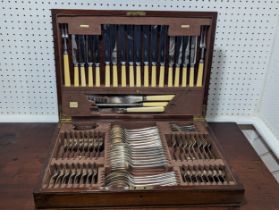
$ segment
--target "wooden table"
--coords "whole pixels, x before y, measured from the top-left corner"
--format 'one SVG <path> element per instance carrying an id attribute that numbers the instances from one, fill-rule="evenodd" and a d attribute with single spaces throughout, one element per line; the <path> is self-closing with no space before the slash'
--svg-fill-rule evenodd
<path id="1" fill-rule="evenodd" d="M 34 186 L 38 183 L 38 179 L 42 165 L 46 160 L 52 135 L 55 131 L 57 124 L 0 124 L 0 210 L 30 210 L 34 209 L 32 193 Z M 223 146 L 224 153 L 232 168 L 238 175 L 246 190 L 245 196 L 247 201 L 238 209 L 245 210 L 279 210 L 279 185 L 275 180 L 256 153 L 245 138 L 236 124 L 230 123 L 211 123 L 210 126 L 218 139 Z M 224 210 L 229 208 L 192 208 L 186 208 L 198 210 L 202 209 L 219 210 Z"/>

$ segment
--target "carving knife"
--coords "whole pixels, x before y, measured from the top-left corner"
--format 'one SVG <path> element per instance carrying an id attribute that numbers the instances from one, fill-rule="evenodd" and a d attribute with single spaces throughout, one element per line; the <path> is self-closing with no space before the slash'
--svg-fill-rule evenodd
<path id="1" fill-rule="evenodd" d="M 86 62 L 88 65 L 88 85 L 89 87 L 93 87 L 93 48 L 94 50 L 93 41 L 93 37 L 92 35 L 88 35 L 86 41 L 85 45 L 86 53 L 87 54 L 86 57 Z"/>
<path id="2" fill-rule="evenodd" d="M 150 26 L 143 26 L 143 41 L 144 53 L 143 57 L 144 61 L 144 87 L 148 87 L 149 85 L 149 58 L 150 42 Z"/>
<path id="3" fill-rule="evenodd" d="M 194 86 L 194 73 L 196 61 L 197 44 L 197 36 L 193 36 L 195 37 L 191 37 L 191 43 L 190 60 L 190 71 L 189 86 L 192 87 Z"/>
<path id="4" fill-rule="evenodd" d="M 156 72 L 158 57 L 158 25 L 154 25 L 152 26 L 151 27 L 151 38 L 150 42 L 151 50 L 151 60 L 152 64 L 151 75 L 151 87 L 155 87 L 157 85 L 156 82 Z"/>
<path id="5" fill-rule="evenodd" d="M 165 26 L 160 26 L 160 51 L 159 49 L 160 57 L 160 68 L 159 83 L 159 87 L 164 87 L 165 77 L 165 66 L 166 54 L 166 50 L 167 32 L 167 27 Z"/>
<path id="6" fill-rule="evenodd" d="M 76 57 L 77 52 L 77 48 L 76 37 L 75 35 L 71 35 L 72 41 L 72 57 L 74 68 L 74 86 L 77 87 L 79 86 L 79 72 L 77 60 L 77 55 Z"/>
<path id="7" fill-rule="evenodd" d="M 173 85 L 173 70 L 174 62 L 175 42 L 175 37 L 170 37 L 169 44 L 169 61 L 168 78 L 168 87 L 172 87 Z"/>
<path id="8" fill-rule="evenodd" d="M 105 85 L 106 87 L 110 87 L 110 69 L 111 55 L 110 38 L 110 27 L 109 25 L 105 25 L 103 26 L 104 40 L 104 50 L 105 68 Z"/>
<path id="9" fill-rule="evenodd" d="M 206 26 L 202 26 L 200 42 L 201 55 L 198 68 L 198 74 L 197 83 L 197 87 L 201 87 L 202 85 L 203 79 L 204 63 L 204 59 L 206 48 Z"/>
<path id="10" fill-rule="evenodd" d="M 126 87 L 126 63 L 125 50 L 126 48 L 125 43 L 126 39 L 125 26 L 123 25 L 119 25 L 118 28 L 118 47 L 119 57 L 121 64 L 121 85 L 122 87 Z"/>
<path id="11" fill-rule="evenodd" d="M 130 87 L 134 87 L 135 83 L 134 69 L 133 54 L 134 50 L 133 35 L 133 27 L 132 25 L 128 25 L 127 28 L 127 36 L 128 54 L 129 70 L 129 85 Z"/>
<path id="12" fill-rule="evenodd" d="M 141 26 L 136 25 L 135 27 L 134 25 L 134 60 L 136 64 L 136 87 L 140 87 L 141 85 L 141 52 L 142 43 L 141 42 Z"/>
<path id="13" fill-rule="evenodd" d="M 84 87 L 86 86 L 86 82 L 85 67 L 85 57 L 87 53 L 85 51 L 85 36 L 83 35 L 78 35 L 78 47 L 79 51 L 78 53 L 80 69 L 81 77 L 81 86 Z"/>
<path id="14" fill-rule="evenodd" d="M 184 54 L 182 58 L 182 59 L 184 62 L 183 61 L 182 77 L 182 85 L 180 86 L 185 87 L 187 86 L 187 71 L 188 65 L 190 61 L 189 58 L 190 60 L 190 37 L 188 36 L 185 37 L 183 37 L 183 45 L 185 49 L 183 49 Z"/>
<path id="15" fill-rule="evenodd" d="M 99 51 L 99 42 L 100 44 L 99 38 L 101 37 L 97 36 L 94 36 L 93 39 L 93 48 L 94 52 L 93 56 L 95 67 L 95 85 L 96 87 L 100 87 L 100 67 L 99 54 L 100 56 Z"/>
<path id="16" fill-rule="evenodd" d="M 178 36 L 175 39 L 175 72 L 174 87 L 179 87 L 180 77 L 180 69 L 182 61 L 182 46 L 183 48 L 182 41 L 182 37 Z"/>
<path id="17" fill-rule="evenodd" d="M 64 47 L 63 58 L 64 74 L 64 82 L 66 87 L 71 86 L 70 71 L 69 62 L 69 58 L 67 48 L 67 41 L 68 37 L 67 26 L 66 24 L 62 24 L 61 27 L 61 31 Z"/>
<path id="18" fill-rule="evenodd" d="M 117 63 L 117 52 L 118 44 L 116 40 L 117 40 L 117 26 L 115 25 L 111 25 L 110 28 L 110 45 L 111 49 L 110 52 L 112 53 L 111 58 L 113 74 L 113 87 L 117 87 L 118 85 L 118 80 Z"/>

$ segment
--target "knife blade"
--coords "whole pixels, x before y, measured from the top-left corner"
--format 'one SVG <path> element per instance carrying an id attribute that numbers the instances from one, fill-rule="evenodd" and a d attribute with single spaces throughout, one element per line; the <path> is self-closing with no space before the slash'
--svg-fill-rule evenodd
<path id="1" fill-rule="evenodd" d="M 94 53 L 93 54 L 93 61 L 95 65 L 95 80 L 96 78 L 95 83 L 96 87 L 100 87 L 100 68 L 99 53 L 99 49 L 100 37 L 98 36 L 94 36 L 93 39 L 93 47 L 92 45 Z"/>
<path id="2" fill-rule="evenodd" d="M 190 46 L 189 48 L 190 44 L 190 37 L 188 36 L 184 37 L 183 38 L 183 54 L 182 58 L 183 62 L 182 77 L 182 85 L 180 86 L 185 87 L 187 86 L 187 69 L 189 64 L 189 60 Z"/>
<path id="3" fill-rule="evenodd" d="M 110 67 L 111 57 L 110 34 L 110 26 L 108 25 L 103 25 L 103 32 L 104 48 L 105 48 L 104 50 L 105 68 L 105 86 L 108 87 L 110 86 Z"/>
<path id="4" fill-rule="evenodd" d="M 119 57 L 121 65 L 121 85 L 122 87 L 126 87 L 126 56 L 125 52 L 126 48 L 126 43 L 125 45 L 126 37 L 125 26 L 123 25 L 119 25 L 118 28 L 118 49 Z"/>
<path id="5" fill-rule="evenodd" d="M 85 49 L 86 51 L 85 46 L 85 36 L 83 35 L 78 35 L 78 47 L 79 51 L 78 53 L 80 69 L 81 81 L 81 86 L 84 87 L 86 86 L 86 82 L 85 69 L 85 61 L 87 52 L 86 54 Z"/>
<path id="6" fill-rule="evenodd" d="M 174 60 L 175 44 L 175 37 L 170 37 L 169 42 L 169 61 L 168 78 L 168 87 L 172 87 L 173 85 L 173 74 Z"/>
<path id="7" fill-rule="evenodd" d="M 86 62 L 88 65 L 88 85 L 89 87 L 93 87 L 93 46 L 94 48 L 93 43 L 93 37 L 92 35 L 88 35 L 86 41 L 85 46 L 87 54 L 86 58 Z"/>
<path id="8" fill-rule="evenodd" d="M 135 82 L 134 73 L 134 63 L 133 54 L 134 50 L 133 35 L 133 25 L 127 25 L 127 38 L 128 54 L 129 70 L 129 83 L 130 87 L 134 87 Z"/>
<path id="9" fill-rule="evenodd" d="M 74 66 L 74 86 L 77 87 L 79 86 L 79 72 L 77 58 L 77 48 L 76 37 L 73 33 L 71 36 L 72 46 L 72 58 Z"/>
<path id="10" fill-rule="evenodd" d="M 143 25 L 143 45 L 144 51 L 143 55 L 144 63 L 144 87 L 148 87 L 149 85 L 149 65 L 150 43 L 150 26 L 145 25 L 144 27 Z"/>
<path id="11" fill-rule="evenodd" d="M 180 69 L 182 62 L 182 47 L 183 49 L 182 41 L 182 37 L 176 37 L 175 40 L 175 66 L 176 66 L 175 70 L 175 74 L 174 87 L 178 87 L 179 86 L 180 76 Z"/>
<path id="12" fill-rule="evenodd" d="M 159 49 L 160 55 L 160 68 L 159 83 L 159 87 L 164 87 L 165 77 L 165 64 L 166 56 L 167 34 L 167 26 L 161 26 L 160 29 L 160 51 Z"/>
<path id="13" fill-rule="evenodd" d="M 141 26 L 137 25 L 135 26 L 134 27 L 134 60 L 136 64 L 136 87 L 140 87 L 141 85 L 141 55 L 142 57 L 141 48 Z"/>
<path id="14" fill-rule="evenodd" d="M 195 37 L 191 37 L 191 42 L 190 59 L 190 73 L 189 86 L 192 87 L 194 86 L 194 74 L 196 59 L 197 43 L 197 36 L 193 36 Z"/>
<path id="15" fill-rule="evenodd" d="M 116 25 L 110 25 L 110 45 L 111 49 L 110 52 L 112 53 L 111 58 L 113 60 L 111 60 L 113 72 L 113 87 L 117 87 L 118 85 L 118 81 L 117 64 L 117 50 L 118 46 L 117 39 L 117 34 L 118 26 Z"/>
<path id="16" fill-rule="evenodd" d="M 152 64 L 151 79 L 151 86 L 154 87 L 156 86 L 156 70 L 158 58 L 158 25 L 155 25 L 151 26 L 151 36 L 150 40 L 151 52 L 151 60 Z"/>
<path id="17" fill-rule="evenodd" d="M 201 30 L 200 41 L 200 47 L 201 53 L 198 69 L 197 88 L 198 87 L 202 87 L 203 79 L 204 63 L 204 59 L 206 48 L 206 34 L 207 28 L 206 26 L 202 26 Z"/>

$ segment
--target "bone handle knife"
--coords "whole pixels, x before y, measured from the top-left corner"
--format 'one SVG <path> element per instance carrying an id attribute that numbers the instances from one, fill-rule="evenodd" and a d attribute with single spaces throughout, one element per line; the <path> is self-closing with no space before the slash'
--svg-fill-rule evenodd
<path id="1" fill-rule="evenodd" d="M 141 66 L 140 65 L 136 65 L 136 87 L 140 87 L 141 85 Z"/>
<path id="2" fill-rule="evenodd" d="M 78 87 L 80 82 L 79 79 L 79 70 L 77 65 L 75 65 L 74 68 L 74 86 L 77 87 Z"/>
<path id="3" fill-rule="evenodd" d="M 152 65 L 151 80 L 151 87 L 156 87 L 156 65 Z"/>
<path id="4" fill-rule="evenodd" d="M 100 68 L 101 67 L 97 66 L 95 68 L 95 80 L 96 78 L 95 83 L 96 87 L 100 87 Z"/>
<path id="5" fill-rule="evenodd" d="M 93 87 L 93 69 L 91 64 L 88 68 L 88 85 L 89 87 Z"/>
<path id="6" fill-rule="evenodd" d="M 126 87 L 127 82 L 126 81 L 126 66 L 127 65 L 123 64 L 121 66 L 121 83 L 122 87 Z"/>
<path id="7" fill-rule="evenodd" d="M 129 64 L 129 83 L 130 87 L 134 87 L 135 83 L 134 76 L 134 66 L 131 64 Z"/>
<path id="8" fill-rule="evenodd" d="M 108 87 L 110 86 L 110 66 L 111 65 L 107 64 L 105 66 L 105 86 Z"/>
<path id="9" fill-rule="evenodd" d="M 142 103 L 143 107 L 164 107 L 168 105 L 168 102 L 144 102 Z"/>
<path id="10" fill-rule="evenodd" d="M 118 85 L 118 78 L 117 69 L 117 65 L 115 64 L 113 64 L 113 87 L 117 87 Z"/>
<path id="11" fill-rule="evenodd" d="M 86 82 L 85 69 L 84 65 L 82 65 L 80 66 L 81 76 L 81 86 L 84 87 L 86 86 Z"/>
<path id="12" fill-rule="evenodd" d="M 130 112 L 140 113 L 153 112 L 160 113 L 165 111 L 165 107 L 136 107 L 132 108 L 128 108 L 124 109 L 124 112 L 132 113 Z"/>
<path id="13" fill-rule="evenodd" d="M 160 65 L 160 69 L 159 82 L 159 87 L 164 87 L 165 73 L 165 69 L 164 65 Z"/>
<path id="14" fill-rule="evenodd" d="M 169 67 L 168 72 L 168 87 L 173 87 L 173 68 L 171 67 Z"/>
<path id="15" fill-rule="evenodd" d="M 179 86 L 180 76 L 180 67 L 176 67 L 175 70 L 175 77 L 174 86 L 177 87 Z"/>
<path id="16" fill-rule="evenodd" d="M 187 67 L 183 67 L 182 72 L 182 87 L 186 87 L 187 85 Z"/>
<path id="17" fill-rule="evenodd" d="M 194 66 L 190 67 L 190 72 L 189 85 L 190 87 L 194 87 L 194 67 L 192 67 Z"/>
<path id="18" fill-rule="evenodd" d="M 69 58 L 67 53 L 64 53 L 63 57 L 64 65 L 64 78 L 65 86 L 68 87 L 71 85 L 70 77 L 69 62 Z"/>
<path id="19" fill-rule="evenodd" d="M 144 87 L 148 87 L 149 85 L 149 67 L 146 63 L 146 65 L 144 65 Z"/>
<path id="20" fill-rule="evenodd" d="M 198 68 L 198 74 L 197 83 L 197 87 L 202 87 L 203 75 L 204 67 L 204 63 L 202 62 L 200 62 Z"/>
<path id="21" fill-rule="evenodd" d="M 151 96 L 146 96 L 144 97 L 145 101 L 170 101 L 176 96 L 174 95 L 149 95 Z"/>

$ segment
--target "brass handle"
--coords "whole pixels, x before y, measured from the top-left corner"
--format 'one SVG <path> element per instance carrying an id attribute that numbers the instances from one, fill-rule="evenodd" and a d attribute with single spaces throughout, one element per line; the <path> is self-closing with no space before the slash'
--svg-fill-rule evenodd
<path id="1" fill-rule="evenodd" d="M 136 67 L 136 87 L 140 87 L 141 85 L 141 67 L 142 66 L 138 65 Z"/>
<path id="2" fill-rule="evenodd" d="M 159 83 L 159 87 L 164 87 L 165 73 L 165 68 L 162 64 L 160 67 Z"/>
<path id="3" fill-rule="evenodd" d="M 121 66 L 121 83 L 122 87 L 126 87 L 127 82 L 126 81 L 126 67 L 123 63 Z"/>
<path id="4" fill-rule="evenodd" d="M 81 86 L 84 87 L 86 86 L 86 80 L 85 69 L 84 65 L 80 67 L 81 75 Z"/>
<path id="5" fill-rule="evenodd" d="M 204 64 L 200 62 L 199 64 L 198 71 L 197 86 L 198 87 L 202 87 L 203 77 Z"/>
<path id="6" fill-rule="evenodd" d="M 64 66 L 64 78 L 65 86 L 67 87 L 71 86 L 70 75 L 69 60 L 68 54 L 66 52 L 63 56 Z"/>
<path id="7" fill-rule="evenodd" d="M 150 66 L 146 65 L 144 67 L 144 87 L 148 87 L 149 85 L 149 67 Z"/>
<path id="8" fill-rule="evenodd" d="M 187 67 L 183 67 L 182 72 L 182 87 L 186 87 L 187 85 Z"/>
<path id="9" fill-rule="evenodd" d="M 134 66 L 133 65 L 129 65 L 129 83 L 130 87 L 134 87 L 135 83 L 134 76 Z"/>
<path id="10" fill-rule="evenodd" d="M 169 67 L 168 72 L 168 87 L 172 87 L 173 85 L 173 71 L 172 67 Z"/>
<path id="11" fill-rule="evenodd" d="M 177 87 L 179 86 L 180 76 L 180 67 L 176 67 L 175 72 L 175 77 L 174 86 Z"/>
<path id="12" fill-rule="evenodd" d="M 108 64 L 106 64 L 105 69 L 105 85 L 106 87 L 110 87 L 110 65 Z"/>
<path id="13" fill-rule="evenodd" d="M 113 66 L 113 87 L 117 87 L 118 85 L 118 77 L 117 70 L 117 66 L 115 63 Z"/>
<path id="14" fill-rule="evenodd" d="M 88 85 L 89 87 L 93 87 L 93 70 L 92 66 L 89 66 L 88 69 Z"/>
<path id="15" fill-rule="evenodd" d="M 74 86 L 77 87 L 79 86 L 79 71 L 78 66 L 74 66 Z"/>
<path id="16" fill-rule="evenodd" d="M 190 87 L 194 87 L 194 67 L 190 67 L 190 76 L 189 85 Z"/>
<path id="17" fill-rule="evenodd" d="M 100 87 L 100 67 L 98 66 L 96 67 L 95 68 L 95 79 L 96 79 L 95 83 L 96 87 Z"/>

